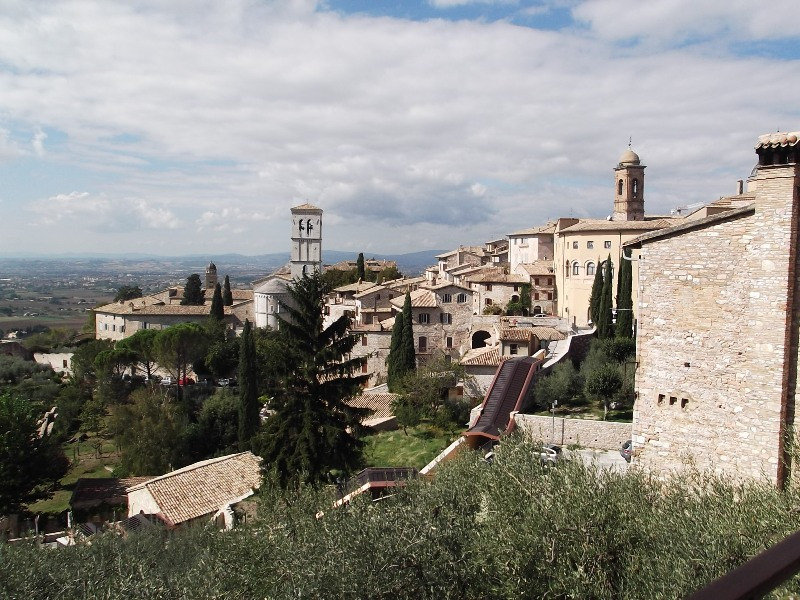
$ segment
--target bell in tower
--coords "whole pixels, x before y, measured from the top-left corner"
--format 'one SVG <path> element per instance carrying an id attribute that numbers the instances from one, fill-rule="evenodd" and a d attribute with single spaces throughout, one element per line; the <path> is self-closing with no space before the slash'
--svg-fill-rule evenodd
<path id="1" fill-rule="evenodd" d="M 629 144 L 628 149 L 622 154 L 615 170 L 615 197 L 613 215 L 613 221 L 644 221 L 644 172 L 645 166 L 640 164 L 640 157 L 632 151 Z"/>

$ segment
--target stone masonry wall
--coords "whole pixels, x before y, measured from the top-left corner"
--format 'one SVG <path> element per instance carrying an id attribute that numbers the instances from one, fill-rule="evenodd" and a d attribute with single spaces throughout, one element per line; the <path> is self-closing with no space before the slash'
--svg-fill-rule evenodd
<path id="1" fill-rule="evenodd" d="M 750 477 L 778 481 L 782 431 L 781 420 L 787 317 L 789 253 L 792 222 L 795 166 L 759 170 L 755 212 L 677 235 L 644 243 L 640 252 L 637 399 L 634 409 L 634 461 L 655 472 L 677 470 L 688 464 L 741 478 Z"/>
<path id="2" fill-rule="evenodd" d="M 583 419 L 552 417 L 517 414 L 515 419 L 518 429 L 534 439 L 558 444 L 562 446 L 577 445 L 587 448 L 618 450 L 626 440 L 631 439 L 631 424 Z"/>

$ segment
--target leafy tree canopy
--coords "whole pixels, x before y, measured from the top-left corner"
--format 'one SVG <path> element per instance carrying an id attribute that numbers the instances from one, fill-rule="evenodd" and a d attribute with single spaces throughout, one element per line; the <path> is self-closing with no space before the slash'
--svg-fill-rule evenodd
<path id="1" fill-rule="evenodd" d="M 138 286 L 134 286 L 122 285 L 118 290 L 114 298 L 114 302 L 119 302 L 143 297 L 142 289 Z"/>
<path id="2" fill-rule="evenodd" d="M 204 304 L 205 300 L 201 279 L 198 274 L 193 274 L 188 277 L 184 288 L 183 297 L 181 301 L 181 305 L 195 305 L 200 306 Z"/>

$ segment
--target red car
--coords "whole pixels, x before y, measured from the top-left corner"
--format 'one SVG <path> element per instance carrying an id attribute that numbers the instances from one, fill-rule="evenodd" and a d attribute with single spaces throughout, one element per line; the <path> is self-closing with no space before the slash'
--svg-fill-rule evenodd
<path id="1" fill-rule="evenodd" d="M 178 385 L 181 386 L 185 386 L 194 385 L 195 381 L 190 377 L 182 377 L 178 379 Z"/>

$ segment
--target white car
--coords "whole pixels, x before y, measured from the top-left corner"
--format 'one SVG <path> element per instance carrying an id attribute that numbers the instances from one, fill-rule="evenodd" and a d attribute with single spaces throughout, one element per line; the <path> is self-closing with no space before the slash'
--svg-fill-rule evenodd
<path id="1" fill-rule="evenodd" d="M 550 465 L 555 464 L 559 461 L 561 451 L 560 447 L 552 444 L 542 446 L 540 453 L 540 460 L 543 465 Z"/>

